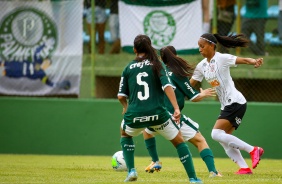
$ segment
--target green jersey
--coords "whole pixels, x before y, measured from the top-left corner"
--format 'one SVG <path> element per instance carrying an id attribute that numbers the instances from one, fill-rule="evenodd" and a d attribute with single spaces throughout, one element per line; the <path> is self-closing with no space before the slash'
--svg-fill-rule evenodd
<path id="1" fill-rule="evenodd" d="M 189 81 L 189 78 L 187 77 L 183 77 L 177 76 L 167 68 L 167 72 L 174 86 L 176 87 L 175 92 L 175 93 L 180 110 L 181 110 L 184 108 L 185 98 L 186 97 L 190 100 L 192 100 L 198 96 L 199 94 L 199 92 L 192 87 Z M 174 111 L 174 109 L 171 103 L 167 97 L 165 97 L 165 105 L 169 111 L 169 112 L 173 113 Z"/>
<path id="2" fill-rule="evenodd" d="M 166 121 L 171 117 L 165 107 L 164 100 L 165 93 L 164 93 L 163 89 L 168 86 L 173 86 L 166 72 L 164 64 L 163 67 L 164 69 L 160 71 L 160 76 L 155 75 L 152 67 L 152 63 L 148 60 L 143 60 L 141 63 L 134 60 L 125 67 L 125 68 L 122 74 L 119 86 L 118 96 L 123 96 L 128 97 L 128 107 L 126 112 L 124 115 L 124 120 L 125 124 L 133 128 L 139 128 L 162 124 Z"/>

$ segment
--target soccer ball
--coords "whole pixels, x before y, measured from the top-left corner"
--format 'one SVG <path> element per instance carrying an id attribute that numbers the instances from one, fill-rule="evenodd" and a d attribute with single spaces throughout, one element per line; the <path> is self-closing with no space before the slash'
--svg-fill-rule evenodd
<path id="1" fill-rule="evenodd" d="M 117 151 L 112 157 L 112 166 L 114 170 L 119 171 L 127 171 L 127 167 L 124 159 L 123 152 L 124 151 Z"/>

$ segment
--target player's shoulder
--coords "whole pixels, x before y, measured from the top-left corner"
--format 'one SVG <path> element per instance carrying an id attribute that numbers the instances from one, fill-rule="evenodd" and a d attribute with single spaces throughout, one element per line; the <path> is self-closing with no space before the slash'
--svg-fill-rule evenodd
<path id="1" fill-rule="evenodd" d="M 215 58 L 218 59 L 224 59 L 234 57 L 234 55 L 228 53 L 224 53 L 216 52 L 215 54 Z"/>
<path id="2" fill-rule="evenodd" d="M 197 64 L 196 68 L 202 68 L 206 66 L 207 64 L 207 59 L 205 58 L 203 59 Z"/>

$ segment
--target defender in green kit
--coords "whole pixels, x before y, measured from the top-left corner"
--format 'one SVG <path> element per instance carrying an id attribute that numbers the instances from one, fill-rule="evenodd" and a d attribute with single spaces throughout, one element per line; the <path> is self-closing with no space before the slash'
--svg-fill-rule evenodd
<path id="1" fill-rule="evenodd" d="M 122 74 L 119 87 L 118 98 L 123 107 L 124 118 L 121 124 L 121 143 L 122 149 L 128 170 L 128 174 L 125 180 L 127 182 L 136 181 L 138 176 L 134 164 L 134 154 L 135 146 L 133 141 L 133 137 L 141 134 L 147 126 L 157 132 L 172 143 L 176 148 L 180 159 L 185 169 L 190 181 L 202 183 L 196 176 L 191 154 L 181 135 L 178 125 L 180 118 L 180 110 L 178 106 L 174 91 L 174 87 L 169 78 L 166 72 L 165 67 L 159 59 L 155 49 L 152 47 L 150 38 L 145 35 L 137 35 L 134 40 L 134 51 L 136 55 L 136 58 L 126 66 Z M 170 114 L 165 107 L 164 100 L 166 94 L 173 107 L 173 115 Z"/>
<path id="2" fill-rule="evenodd" d="M 167 46 L 160 49 L 161 58 L 164 64 L 166 65 L 169 77 L 175 86 L 176 87 L 175 92 L 180 109 L 181 111 L 184 107 L 185 99 L 186 98 L 193 102 L 198 102 L 205 98 L 210 97 L 215 95 L 215 91 L 210 88 L 204 90 L 200 88 L 200 92 L 194 89 L 190 84 L 189 79 L 192 75 L 195 68 L 182 58 L 177 56 L 176 49 L 172 46 Z M 208 169 L 209 173 L 209 177 L 222 177 L 221 173 L 218 172 L 215 166 L 214 159 L 212 151 L 209 147 L 205 139 L 199 130 L 199 124 L 195 122 L 191 119 L 182 114 L 181 117 L 179 127 L 184 140 L 184 141 L 188 141 L 194 145 L 198 150 L 202 159 L 205 163 Z M 160 171 L 162 167 L 162 162 L 160 162 L 156 147 L 156 141 L 154 136 L 158 133 L 150 128 L 146 128 L 143 132 L 145 143 L 152 160 L 151 164 L 145 168 L 145 172 L 152 173 L 155 171 Z M 165 104 L 167 108 L 170 112 L 173 112 L 173 109 L 169 100 L 165 97 Z"/>

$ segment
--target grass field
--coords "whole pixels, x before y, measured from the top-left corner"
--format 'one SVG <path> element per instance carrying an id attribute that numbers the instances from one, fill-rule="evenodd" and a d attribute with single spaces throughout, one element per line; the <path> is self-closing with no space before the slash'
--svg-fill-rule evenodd
<path id="1" fill-rule="evenodd" d="M 83 184 L 91 184 L 98 183 L 102 184 L 111 183 L 122 183 L 126 176 L 126 172 L 120 172 L 114 171 L 111 167 L 111 156 L 60 156 L 38 155 L 14 155 L 0 154 L 0 184 L 28 184 L 35 183 L 58 184 L 74 184 L 78 183 Z M 235 175 L 234 172 L 239 168 L 230 159 L 218 158 L 215 159 L 216 165 L 223 175 L 223 178 L 208 178 L 208 173 L 203 161 L 199 158 L 194 158 L 194 164 L 197 172 L 197 176 L 202 179 L 205 184 L 213 184 L 217 183 L 222 184 L 253 184 L 257 183 L 266 184 L 273 184 L 282 183 L 282 160 L 262 160 L 258 167 L 253 171 L 254 175 Z M 137 168 L 138 176 L 138 181 L 134 183 L 160 183 L 164 184 L 169 183 L 189 183 L 183 167 L 178 158 L 170 157 L 162 157 L 163 167 L 161 172 L 150 174 L 144 172 L 144 168 L 150 163 L 149 157 L 135 157 L 135 167 Z M 250 165 L 251 161 L 247 160 L 248 164 Z"/>

